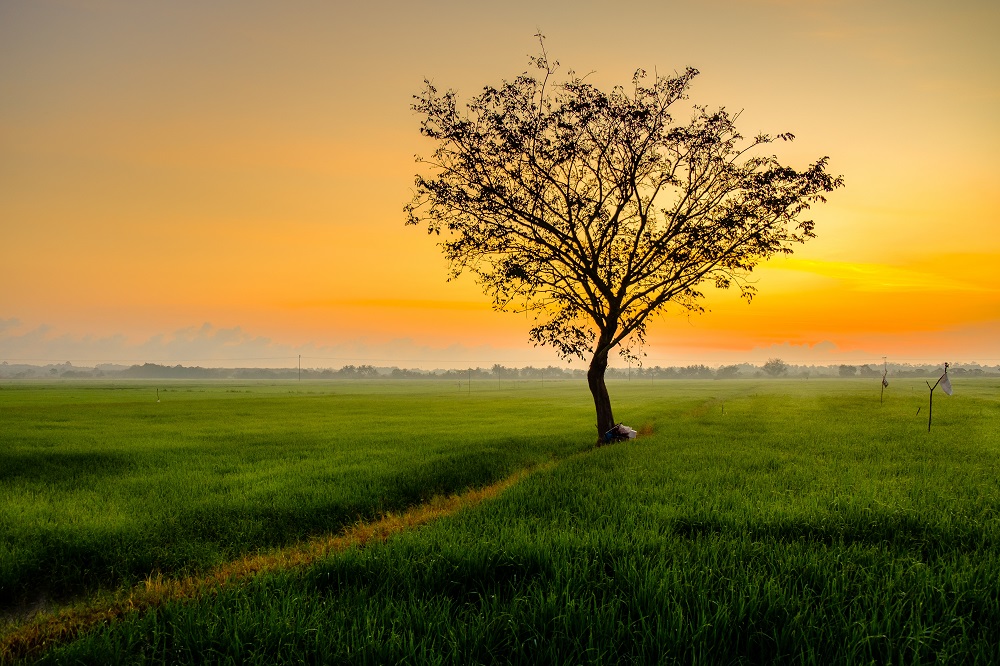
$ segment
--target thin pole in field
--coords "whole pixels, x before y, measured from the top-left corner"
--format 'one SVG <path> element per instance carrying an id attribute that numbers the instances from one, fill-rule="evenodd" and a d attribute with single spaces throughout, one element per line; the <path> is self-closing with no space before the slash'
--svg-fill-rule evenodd
<path id="1" fill-rule="evenodd" d="M 298 357 L 298 380 L 300 383 L 301 379 L 301 354 L 299 354 Z"/>
<path id="2" fill-rule="evenodd" d="M 471 390 L 472 386 L 471 382 L 472 372 L 471 366 L 468 370 L 469 386 L 469 393 L 471 396 Z"/>
<path id="3" fill-rule="evenodd" d="M 932 416 L 933 402 L 933 392 L 937 385 L 937 381 L 934 386 L 935 387 L 930 387 L 929 409 L 928 418 L 928 433 L 931 429 Z"/>
<path id="4" fill-rule="evenodd" d="M 880 397 L 880 406 L 883 402 L 884 389 L 888 386 L 887 375 L 887 357 L 883 355 L 884 370 L 881 382 Z"/>
<path id="5" fill-rule="evenodd" d="M 927 381 L 926 383 L 930 390 L 928 421 L 928 432 L 930 432 L 932 420 L 933 396 L 934 390 L 940 384 L 947 395 L 951 395 L 952 391 L 950 381 L 947 375 L 947 370 L 950 364 L 946 362 L 944 365 L 944 373 L 938 379 L 932 387 Z"/>

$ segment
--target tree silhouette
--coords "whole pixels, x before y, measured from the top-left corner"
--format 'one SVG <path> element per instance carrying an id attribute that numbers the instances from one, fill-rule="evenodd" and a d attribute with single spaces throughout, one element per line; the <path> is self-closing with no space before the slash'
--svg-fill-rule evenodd
<path id="1" fill-rule="evenodd" d="M 717 370 L 715 375 L 717 379 L 731 379 L 739 376 L 740 367 L 737 365 L 727 365 L 725 366 L 720 366 Z"/>
<path id="2" fill-rule="evenodd" d="M 813 221 L 798 219 L 811 203 L 824 201 L 823 194 L 843 185 L 841 178 L 829 175 L 825 156 L 800 172 L 761 152 L 772 142 L 792 140 L 792 134 L 762 135 L 746 140 L 735 129 L 737 114 L 695 106 L 688 108 L 689 120 L 682 122 L 672 116 L 698 72 L 693 67 L 671 77 L 636 71 L 629 86 L 600 90 L 572 72 L 557 82 L 558 63 L 549 60 L 543 44 L 539 55 L 530 59 L 539 76 L 527 72 L 496 87 L 489 86 L 462 106 L 455 91 L 440 92 L 429 80 L 411 107 L 421 116 L 421 133 L 437 144 L 430 158 L 417 158 L 430 172 L 417 175 L 415 196 L 405 208 L 408 225 L 425 225 L 429 233 L 440 234 L 451 280 L 466 271 L 475 275 L 497 310 L 535 313 L 529 339 L 555 348 L 562 357 L 590 357 L 588 381 L 595 403 L 599 435 L 615 425 L 605 378 L 610 352 L 616 347 L 629 359 L 644 342 L 649 317 L 671 304 L 690 311 L 701 311 L 702 285 L 707 282 L 723 289 L 735 284 L 748 301 L 756 291 L 745 279 L 757 263 L 813 236 Z"/>
<path id="3" fill-rule="evenodd" d="M 777 377 L 787 373 L 789 366 L 784 361 L 779 358 L 770 358 L 762 367 L 764 372 L 773 377 Z"/>

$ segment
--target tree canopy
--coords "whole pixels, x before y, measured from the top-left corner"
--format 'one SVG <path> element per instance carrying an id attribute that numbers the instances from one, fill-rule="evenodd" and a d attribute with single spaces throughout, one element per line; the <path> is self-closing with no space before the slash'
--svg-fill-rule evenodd
<path id="1" fill-rule="evenodd" d="M 790 133 L 743 138 L 734 125 L 739 114 L 684 103 L 697 69 L 653 77 L 637 69 L 629 85 L 602 90 L 572 72 L 557 81 L 558 64 L 549 60 L 543 46 L 540 54 L 530 60 L 537 74 L 527 72 L 496 87 L 489 86 L 462 105 L 453 90 L 441 91 L 428 80 L 412 107 L 422 119 L 420 131 L 437 145 L 429 158 L 417 158 L 430 172 L 417 175 L 415 196 L 406 207 L 407 222 L 439 235 L 452 279 L 467 271 L 474 274 L 499 311 L 531 311 L 535 317 L 528 336 L 537 344 L 552 345 L 563 357 L 590 357 L 589 379 L 601 434 L 615 424 L 604 378 L 609 353 L 616 347 L 629 356 L 644 342 L 649 318 L 669 304 L 699 312 L 706 282 L 722 289 L 735 285 L 749 301 L 755 289 L 746 279 L 756 264 L 814 236 L 814 224 L 801 214 L 842 184 L 842 178 L 828 174 L 826 156 L 800 171 L 784 165 L 764 150 L 770 143 L 793 140 Z"/>
<path id="2" fill-rule="evenodd" d="M 773 377 L 777 377 L 786 374 L 789 368 L 788 364 L 779 358 L 770 358 L 763 366 L 762 368 L 764 372 Z"/>

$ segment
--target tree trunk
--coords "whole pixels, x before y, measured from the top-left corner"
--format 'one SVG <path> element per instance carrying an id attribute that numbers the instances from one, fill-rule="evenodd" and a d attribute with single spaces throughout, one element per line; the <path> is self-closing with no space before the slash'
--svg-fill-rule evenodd
<path id="1" fill-rule="evenodd" d="M 589 367 L 587 375 L 589 388 L 593 396 L 596 410 L 598 435 L 599 443 L 603 442 L 603 435 L 615 425 L 609 394 L 605 382 L 605 374 L 608 364 L 608 346 L 601 341 L 598 345 Z"/>

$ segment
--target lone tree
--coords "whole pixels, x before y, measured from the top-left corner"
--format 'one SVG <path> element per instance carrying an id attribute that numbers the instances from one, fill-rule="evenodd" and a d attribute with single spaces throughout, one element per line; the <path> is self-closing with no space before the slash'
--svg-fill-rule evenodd
<path id="1" fill-rule="evenodd" d="M 788 371 L 789 367 L 781 358 L 770 358 L 762 367 L 764 372 L 773 377 L 777 377 L 786 374 Z"/>
<path id="2" fill-rule="evenodd" d="M 595 403 L 599 436 L 616 424 L 604 376 L 613 348 L 632 359 L 644 341 L 649 317 L 671 304 L 690 311 L 703 311 L 701 285 L 736 286 L 749 302 L 756 290 L 745 279 L 756 264 L 814 236 L 812 221 L 799 219 L 802 213 L 843 182 L 828 173 L 826 156 L 800 172 L 761 152 L 769 143 L 794 139 L 789 133 L 744 139 L 735 129 L 736 113 L 682 105 L 697 69 L 667 76 L 636 71 L 630 86 L 601 90 L 572 72 L 557 82 L 558 63 L 549 60 L 542 41 L 541 53 L 529 60 L 539 74 L 526 73 L 483 91 L 462 106 L 453 90 L 442 92 L 428 81 L 411 106 L 421 118 L 421 133 L 437 144 L 431 158 L 416 157 L 430 172 L 417 175 L 414 198 L 405 208 L 408 225 L 425 225 L 429 233 L 440 234 L 451 280 L 466 271 L 475 274 L 496 310 L 535 313 L 530 340 L 553 346 L 563 358 L 591 356 L 587 378 Z M 678 106 L 687 118 L 681 121 L 673 115 Z"/>

